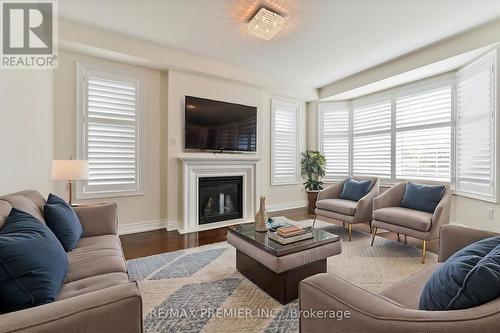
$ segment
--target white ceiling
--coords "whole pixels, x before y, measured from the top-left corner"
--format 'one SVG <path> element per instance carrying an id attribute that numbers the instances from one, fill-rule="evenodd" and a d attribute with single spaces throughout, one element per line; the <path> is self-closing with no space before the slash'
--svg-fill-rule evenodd
<path id="1" fill-rule="evenodd" d="M 258 72 L 265 73 L 305 86 L 317 88 L 377 65 L 483 23 L 500 17 L 500 0 L 261 0 L 65 0 L 59 2 L 59 12 L 63 18 L 118 32 L 178 50 Z M 286 28 L 271 41 L 257 39 L 246 32 L 246 24 L 253 12 L 263 4 L 282 12 L 286 17 Z"/>

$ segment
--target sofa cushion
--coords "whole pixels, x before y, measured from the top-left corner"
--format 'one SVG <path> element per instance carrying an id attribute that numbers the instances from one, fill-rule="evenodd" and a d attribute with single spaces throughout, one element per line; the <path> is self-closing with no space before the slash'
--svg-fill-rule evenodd
<path id="1" fill-rule="evenodd" d="M 118 236 L 114 235 L 106 235 L 102 236 L 86 237 L 80 240 L 74 250 L 68 253 L 70 268 L 65 281 L 70 282 L 98 275 L 119 272 L 127 272 L 125 263 Z"/>
<path id="2" fill-rule="evenodd" d="M 19 193 L 11 194 L 0 198 L 0 199 L 8 202 L 12 207 L 25 212 L 31 215 L 41 222 L 45 223 L 43 212 L 43 204 L 41 207 L 39 201 L 35 201 L 29 196 L 21 193 L 25 192 L 21 192 Z"/>
<path id="3" fill-rule="evenodd" d="M 316 207 L 323 210 L 332 211 L 346 215 L 353 216 L 355 212 L 357 206 L 357 202 L 355 201 L 340 199 L 324 199 L 316 201 Z"/>
<path id="4" fill-rule="evenodd" d="M 405 195 L 404 195 L 401 206 L 407 208 L 418 210 L 430 213 L 434 213 L 435 210 L 440 201 L 445 190 L 445 186 L 432 185 L 418 184 L 411 182 L 406 185 Z"/>
<path id="5" fill-rule="evenodd" d="M 12 208 L 12 207 L 7 201 L 1 200 L 0 201 L 0 228 L 2 227 Z"/>
<path id="6" fill-rule="evenodd" d="M 355 201 L 359 201 L 363 197 L 370 191 L 372 181 L 368 180 L 364 181 L 358 181 L 354 179 L 350 178 L 344 182 L 343 190 L 340 197 L 342 199 Z"/>
<path id="7" fill-rule="evenodd" d="M 416 210 L 400 207 L 387 207 L 385 208 L 378 209 L 373 212 L 373 218 L 376 220 L 405 227 L 416 230 L 423 231 L 428 231 L 430 230 L 433 214 L 422 211 Z"/>
<path id="8" fill-rule="evenodd" d="M 96 291 L 104 289 L 123 283 L 129 282 L 128 274 L 124 273 L 108 273 L 78 280 L 64 284 L 56 300 L 61 300 Z"/>
<path id="9" fill-rule="evenodd" d="M 475 307 L 493 300 L 500 296 L 500 236 L 485 239 L 469 245 L 457 252 L 449 258 L 445 262 L 440 269 L 434 272 L 424 287 L 420 298 L 419 309 L 432 311 L 455 310 L 465 309 Z"/>
<path id="10" fill-rule="evenodd" d="M 7 312 L 19 310 L 51 302 L 55 300 L 60 289 L 68 268 L 68 258 L 61 245 L 50 229 L 31 215 L 13 207 L 0 233 L 0 311 Z"/>
<path id="11" fill-rule="evenodd" d="M 443 263 L 437 263 L 426 268 L 420 271 L 382 291 L 380 295 L 384 296 L 410 309 L 418 310 L 418 308 L 421 292 L 430 277 Z"/>
<path id="12" fill-rule="evenodd" d="M 44 214 L 47 225 L 53 232 L 62 244 L 67 253 L 75 248 L 78 241 L 81 237 L 83 233 L 83 229 L 77 216 L 72 207 L 62 199 L 50 193 L 44 208 Z"/>

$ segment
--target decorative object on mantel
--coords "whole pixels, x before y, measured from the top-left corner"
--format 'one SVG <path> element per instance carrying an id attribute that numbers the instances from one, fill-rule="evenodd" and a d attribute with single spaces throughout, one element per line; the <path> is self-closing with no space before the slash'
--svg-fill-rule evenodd
<path id="1" fill-rule="evenodd" d="M 308 194 L 308 210 L 309 214 L 314 214 L 314 211 L 316 203 L 318 192 L 323 189 L 321 178 L 325 176 L 325 171 L 326 161 L 324 156 L 318 151 L 312 151 L 308 150 L 302 154 L 301 165 L 301 173 L 302 177 L 306 177 L 306 180 L 303 184 Z"/>
<path id="2" fill-rule="evenodd" d="M 68 184 L 69 198 L 68 202 L 71 206 L 72 202 L 72 182 L 76 180 L 85 180 L 89 178 L 89 164 L 87 160 L 72 160 L 70 157 L 70 160 L 52 160 L 51 177 L 54 180 L 62 180 L 67 181 Z"/>
<path id="3" fill-rule="evenodd" d="M 268 219 L 265 207 L 265 197 L 261 195 L 260 200 L 260 208 L 255 217 L 255 230 L 258 232 L 266 232 L 268 231 L 267 224 Z"/>

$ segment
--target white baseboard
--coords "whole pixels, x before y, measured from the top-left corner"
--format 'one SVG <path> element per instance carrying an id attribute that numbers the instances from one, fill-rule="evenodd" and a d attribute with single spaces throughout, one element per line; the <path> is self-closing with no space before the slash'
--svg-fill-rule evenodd
<path id="1" fill-rule="evenodd" d="M 281 211 L 300 208 L 307 207 L 308 205 L 308 201 L 306 200 L 301 200 L 303 201 L 298 201 L 290 202 L 275 204 L 266 205 L 266 209 L 268 212 L 272 212 Z"/>
<path id="2" fill-rule="evenodd" d="M 201 228 L 194 230 L 181 230 L 181 221 L 174 218 L 169 218 L 167 219 L 156 220 L 150 221 L 138 222 L 120 225 L 118 227 L 118 233 L 121 235 L 137 233 L 161 229 L 165 229 L 168 231 L 178 230 L 182 233 L 210 229 L 221 226 L 222 225 L 214 224 L 209 227 Z M 299 201 L 275 204 L 266 205 L 266 210 L 269 212 L 274 212 L 306 207 L 309 203 L 305 200 Z M 234 224 L 234 221 L 232 222 L 227 221 L 226 224 Z"/>
<path id="3" fill-rule="evenodd" d="M 118 227 L 118 233 L 121 235 L 137 233 L 155 230 L 162 229 L 166 228 L 167 224 L 167 220 L 163 219 L 162 220 L 158 220 L 139 222 L 132 223 L 120 225 Z"/>

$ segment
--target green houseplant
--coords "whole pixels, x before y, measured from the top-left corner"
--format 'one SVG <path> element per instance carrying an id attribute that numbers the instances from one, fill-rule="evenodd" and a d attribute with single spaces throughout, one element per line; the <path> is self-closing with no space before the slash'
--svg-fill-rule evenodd
<path id="1" fill-rule="evenodd" d="M 323 189 L 321 178 L 325 176 L 325 171 L 326 161 L 324 156 L 318 151 L 312 151 L 308 150 L 302 154 L 301 165 L 301 174 L 306 180 L 303 184 L 308 193 L 309 209 L 309 213 L 312 214 L 314 213 L 315 205 L 317 197 L 319 191 Z"/>

